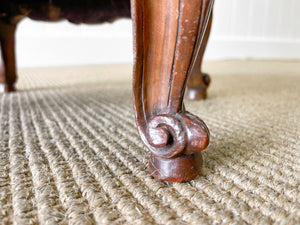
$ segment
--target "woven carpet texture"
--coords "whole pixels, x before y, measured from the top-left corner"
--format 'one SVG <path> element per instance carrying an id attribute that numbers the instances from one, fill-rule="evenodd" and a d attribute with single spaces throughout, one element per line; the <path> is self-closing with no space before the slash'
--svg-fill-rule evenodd
<path id="1" fill-rule="evenodd" d="M 187 110 L 202 118 L 209 127 L 211 134 L 211 143 L 203 153 L 204 167 L 200 175 L 193 181 L 185 183 L 171 183 L 155 180 L 148 173 L 148 164 L 149 152 L 144 146 L 138 135 L 134 119 L 131 85 L 132 81 L 131 65 L 114 65 L 24 69 L 19 69 L 18 92 L 0 95 L 0 224 L 16 224 L 20 225 L 35 224 L 133 224 L 137 225 L 154 224 L 279 224 L 295 225 L 300 223 L 300 61 L 288 62 L 224 61 L 205 63 L 205 71 L 211 74 L 212 80 L 208 99 L 204 101 L 185 101 Z"/>

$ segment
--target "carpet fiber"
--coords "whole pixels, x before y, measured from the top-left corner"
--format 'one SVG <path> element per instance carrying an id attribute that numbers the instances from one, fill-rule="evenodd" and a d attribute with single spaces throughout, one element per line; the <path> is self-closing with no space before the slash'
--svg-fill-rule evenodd
<path id="1" fill-rule="evenodd" d="M 207 124 L 211 132 L 211 144 L 203 153 L 204 167 L 200 175 L 194 181 L 182 184 L 163 182 L 152 179 L 147 170 L 149 152 L 143 145 L 137 133 L 132 106 L 131 77 L 131 65 L 94 66 L 30 69 L 21 69 L 17 93 L 0 95 L 0 224 L 136 224 L 270 224 L 300 224 L 300 194 L 299 190 L 300 164 L 300 62 L 228 62 L 206 63 L 206 71 L 211 73 L 213 82 L 209 90 L 209 98 L 205 101 L 196 102 L 186 101 L 186 108 L 203 119 Z"/>

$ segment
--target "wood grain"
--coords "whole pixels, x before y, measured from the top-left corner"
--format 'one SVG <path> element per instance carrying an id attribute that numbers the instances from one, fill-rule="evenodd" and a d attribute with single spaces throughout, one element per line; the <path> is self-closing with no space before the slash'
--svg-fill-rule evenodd
<path id="1" fill-rule="evenodd" d="M 136 117 L 138 129 L 143 140 L 152 153 L 150 160 L 150 174 L 158 179 L 181 182 L 188 181 L 194 178 L 200 171 L 195 172 L 193 168 L 199 168 L 200 160 L 198 153 L 206 148 L 209 142 L 209 132 L 203 121 L 195 116 L 185 111 L 183 104 L 183 98 L 188 77 L 192 71 L 202 42 L 213 5 L 213 1 L 207 0 L 195 0 L 192 5 L 188 0 L 181 0 L 175 1 L 171 0 L 161 1 L 157 0 L 149 1 L 131 0 L 135 45 L 135 59 L 133 88 Z M 175 172 L 170 175 L 170 171 Z"/>
<path id="2" fill-rule="evenodd" d="M 192 74 L 192 79 L 190 83 L 190 87 L 206 93 L 206 89 L 202 89 L 203 79 L 202 73 L 195 69 L 195 64 L 201 64 L 202 59 L 207 42 L 211 23 L 210 15 L 214 0 L 196 0 L 192 2 L 188 0 L 129 0 L 118 1 L 108 0 L 97 1 L 93 0 L 65 1 L 14 1 L 0 1 L 0 38 L 3 62 L 0 68 L 0 92 L 15 91 L 14 85 L 16 81 L 15 44 L 15 32 L 17 24 L 22 18 L 27 17 L 38 20 L 55 21 L 66 19 L 73 23 L 99 23 L 113 20 L 119 17 L 129 17 L 131 4 L 131 15 L 133 20 L 135 61 L 133 87 L 135 108 L 137 124 L 141 138 L 151 152 L 150 162 L 149 166 L 151 175 L 158 179 L 177 182 L 189 181 L 199 174 L 202 166 L 202 157 L 200 152 L 209 145 L 209 133 L 208 129 L 203 121 L 185 110 L 183 103 L 183 99 L 188 78 Z M 210 27 L 206 33 L 207 23 Z M 199 82 L 202 86 L 199 90 Z"/>
<path id="3" fill-rule="evenodd" d="M 188 82 L 187 86 L 188 86 L 186 94 L 187 98 L 191 100 L 199 100 L 206 99 L 207 97 L 207 90 L 211 82 L 211 78 L 210 78 L 209 74 L 205 73 L 202 72 L 202 66 L 203 58 L 211 31 L 212 21 L 212 12 L 211 14 L 203 40 L 201 44 L 200 50 L 196 60 L 195 65 L 188 80 Z"/>

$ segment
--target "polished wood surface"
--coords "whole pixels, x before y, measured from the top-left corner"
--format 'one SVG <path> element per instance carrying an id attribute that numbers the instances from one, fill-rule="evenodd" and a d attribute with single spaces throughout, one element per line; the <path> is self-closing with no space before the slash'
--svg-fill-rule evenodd
<path id="1" fill-rule="evenodd" d="M 213 0 L 156 0 L 121 0 L 117 1 L 109 0 L 46 1 L 11 0 L 13 1 L 0 1 L 0 36 L 2 59 L 0 70 L 0 92 L 15 91 L 14 85 L 16 81 L 15 49 L 15 32 L 17 24 L 22 18 L 27 17 L 38 20 L 55 21 L 66 19 L 73 23 L 99 23 L 113 20 L 119 17 L 129 17 L 131 4 L 131 15 L 133 20 L 135 65 L 133 86 L 135 111 L 138 130 L 143 141 L 151 152 L 149 164 L 150 175 L 158 179 L 176 182 L 185 182 L 193 179 L 200 173 L 202 165 L 202 157 L 200 152 L 209 145 L 209 133 L 208 129 L 203 121 L 185 110 L 183 103 L 183 99 L 188 79 L 191 75 L 189 87 L 198 96 L 206 97 L 206 89 L 209 83 L 208 76 L 203 76 L 200 67 L 208 38 L 211 24 L 211 12 L 213 5 Z"/>
<path id="2" fill-rule="evenodd" d="M 212 12 L 207 26 L 207 28 L 202 42 L 199 53 L 197 57 L 195 65 L 193 69 L 189 78 L 187 86 L 188 86 L 186 94 L 186 97 L 191 100 L 199 100 L 206 99 L 207 97 L 207 90 L 211 82 L 211 78 L 210 77 L 207 73 L 203 73 L 202 70 L 202 66 L 203 58 L 209 38 L 211 30 L 212 22 Z"/>
<path id="3" fill-rule="evenodd" d="M 203 121 L 185 110 L 183 104 L 183 98 L 187 81 L 189 76 L 193 70 L 203 39 L 213 5 L 213 0 L 195 0 L 192 5 L 189 0 L 167 0 L 163 1 L 157 0 L 148 1 L 144 0 L 131 0 L 132 16 L 134 28 L 135 50 L 134 82 L 134 100 L 137 124 L 142 139 L 151 152 L 149 167 L 151 175 L 158 179 L 176 182 L 184 182 L 194 179 L 199 174 L 202 160 L 198 153 L 206 148 L 209 142 L 209 132 Z"/>

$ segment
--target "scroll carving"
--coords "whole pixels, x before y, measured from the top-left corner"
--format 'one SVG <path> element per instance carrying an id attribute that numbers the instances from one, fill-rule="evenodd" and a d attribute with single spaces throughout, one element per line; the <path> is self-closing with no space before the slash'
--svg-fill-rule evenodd
<path id="1" fill-rule="evenodd" d="M 149 139 L 148 148 L 157 156 L 163 158 L 173 158 L 179 156 L 183 154 L 192 154 L 202 150 L 206 148 L 209 142 L 209 132 L 207 127 L 204 122 L 197 117 L 187 112 L 170 115 L 158 115 L 149 121 L 147 131 L 148 141 Z"/>
<path id="2" fill-rule="evenodd" d="M 183 98 L 187 80 L 193 68 L 205 31 L 213 4 L 213 0 L 196 0 L 192 3 L 188 0 L 131 0 L 131 9 L 133 21 L 135 61 L 134 70 L 134 99 L 137 124 L 141 138 L 151 152 L 150 163 L 150 172 L 154 177 L 162 180 L 177 181 L 181 182 L 191 180 L 199 173 L 201 168 L 202 158 L 199 152 L 206 148 L 209 142 L 209 131 L 203 121 L 185 110 L 183 104 Z M 194 171 L 189 173 L 189 168 Z"/>

